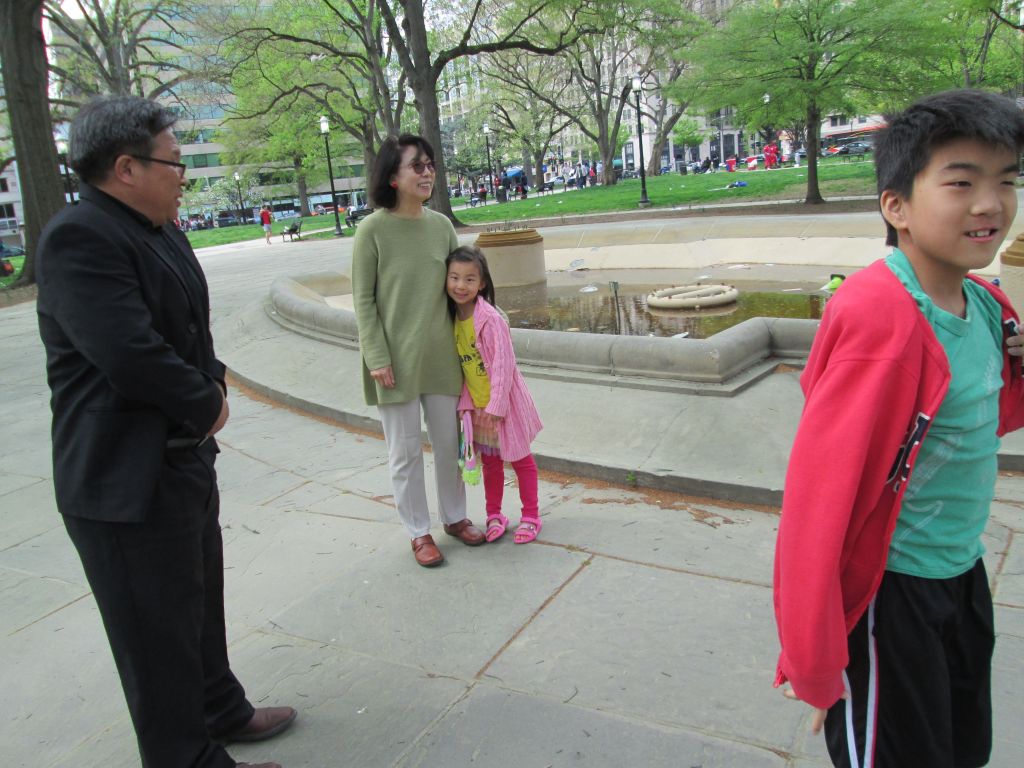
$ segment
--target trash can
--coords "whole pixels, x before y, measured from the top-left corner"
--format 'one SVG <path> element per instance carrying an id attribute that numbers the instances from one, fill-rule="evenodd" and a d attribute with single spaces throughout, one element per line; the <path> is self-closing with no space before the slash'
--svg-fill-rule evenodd
<path id="1" fill-rule="evenodd" d="M 747 162 L 747 166 L 748 170 L 758 170 L 758 161 L 756 157 L 750 157 Z"/>
<path id="2" fill-rule="evenodd" d="M 506 188 L 500 185 L 495 191 L 497 202 L 502 203 L 507 202 L 508 196 L 508 192 Z"/>
<path id="3" fill-rule="evenodd" d="M 736 158 L 729 158 L 726 160 L 727 172 L 735 172 L 737 162 Z"/>

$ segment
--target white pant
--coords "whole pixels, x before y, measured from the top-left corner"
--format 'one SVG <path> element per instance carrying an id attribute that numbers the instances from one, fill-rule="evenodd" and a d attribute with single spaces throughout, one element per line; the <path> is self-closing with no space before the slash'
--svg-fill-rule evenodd
<path id="1" fill-rule="evenodd" d="M 386 442 L 394 496 L 400 519 L 413 539 L 428 534 L 430 530 L 430 515 L 425 490 L 421 419 L 421 405 L 434 458 L 439 516 L 443 523 L 455 523 L 467 518 L 465 490 L 458 466 L 458 425 L 456 409 L 458 397 L 426 394 L 407 403 L 378 405 Z"/>

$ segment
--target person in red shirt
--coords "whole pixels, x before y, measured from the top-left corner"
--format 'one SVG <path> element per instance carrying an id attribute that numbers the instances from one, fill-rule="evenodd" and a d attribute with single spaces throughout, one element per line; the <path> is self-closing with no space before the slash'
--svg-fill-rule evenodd
<path id="1" fill-rule="evenodd" d="M 264 231 L 267 245 L 271 245 L 271 228 L 272 216 L 270 210 L 270 206 L 265 203 L 260 212 L 260 218 Z"/>

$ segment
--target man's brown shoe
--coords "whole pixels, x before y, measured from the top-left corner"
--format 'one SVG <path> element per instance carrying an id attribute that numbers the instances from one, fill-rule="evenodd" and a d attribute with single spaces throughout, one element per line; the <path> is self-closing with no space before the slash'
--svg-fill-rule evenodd
<path id="1" fill-rule="evenodd" d="M 268 707 L 256 709 L 252 717 L 245 726 L 223 737 L 222 742 L 227 743 L 254 742 L 266 740 L 278 735 L 288 729 L 297 717 L 297 711 L 291 707 Z"/>
<path id="2" fill-rule="evenodd" d="M 478 528 L 467 518 L 456 523 L 444 525 L 444 531 L 449 535 L 457 538 L 465 544 L 469 546 L 477 546 L 485 543 L 485 534 Z"/>
<path id="3" fill-rule="evenodd" d="M 424 567 L 433 567 L 442 563 L 444 559 L 443 555 L 437 547 L 431 535 L 428 534 L 412 540 L 411 545 L 417 563 Z"/>

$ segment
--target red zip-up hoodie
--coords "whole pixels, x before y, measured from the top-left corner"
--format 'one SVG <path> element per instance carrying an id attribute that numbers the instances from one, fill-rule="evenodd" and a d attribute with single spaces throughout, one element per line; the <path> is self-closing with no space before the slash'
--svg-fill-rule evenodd
<path id="1" fill-rule="evenodd" d="M 882 259 L 850 277 L 827 306 L 800 383 L 806 400 L 788 466 L 774 567 L 774 605 L 781 647 L 775 686 L 789 681 L 797 697 L 818 708 L 829 708 L 843 694 L 842 672 L 848 664 L 847 637 L 878 590 L 905 488 L 922 441 L 947 392 L 951 375 L 945 351 L 913 298 Z M 998 432 L 1000 436 L 1024 425 L 1024 383 L 1021 376 L 1021 358 L 1008 356 L 1005 346 Z M 985 281 L 969 276 L 989 291 L 1001 306 L 1005 341 L 1016 329 L 1017 315 L 1001 290 Z"/>

